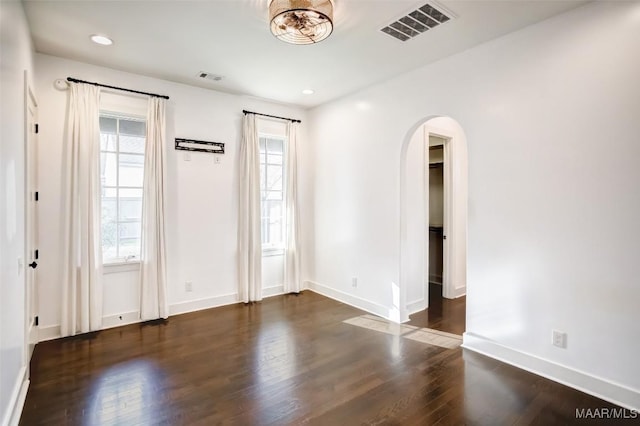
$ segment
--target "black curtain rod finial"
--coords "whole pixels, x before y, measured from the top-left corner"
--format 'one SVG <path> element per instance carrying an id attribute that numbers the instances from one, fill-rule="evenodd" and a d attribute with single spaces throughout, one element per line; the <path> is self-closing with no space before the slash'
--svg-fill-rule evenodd
<path id="1" fill-rule="evenodd" d="M 301 123 L 301 120 L 283 117 L 276 116 L 272 115 L 264 114 L 256 112 L 246 110 L 242 110 L 243 114 L 253 114 L 272 118 L 289 121 L 295 123 Z"/>
<path id="2" fill-rule="evenodd" d="M 70 77 L 67 77 L 67 81 L 71 82 L 87 84 L 107 88 L 117 90 L 149 96 L 156 97 L 165 99 L 169 100 L 169 96 L 146 92 L 129 89 L 113 86 L 103 84 L 99 83 L 82 80 Z"/>

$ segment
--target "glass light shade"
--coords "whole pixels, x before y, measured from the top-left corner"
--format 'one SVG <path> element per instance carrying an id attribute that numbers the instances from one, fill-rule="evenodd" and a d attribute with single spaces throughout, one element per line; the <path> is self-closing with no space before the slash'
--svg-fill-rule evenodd
<path id="1" fill-rule="evenodd" d="M 279 39 L 287 43 L 305 45 L 319 42 L 327 38 L 333 32 L 333 4 L 331 0 L 272 0 L 269 6 L 269 15 L 271 23 L 271 32 Z"/>

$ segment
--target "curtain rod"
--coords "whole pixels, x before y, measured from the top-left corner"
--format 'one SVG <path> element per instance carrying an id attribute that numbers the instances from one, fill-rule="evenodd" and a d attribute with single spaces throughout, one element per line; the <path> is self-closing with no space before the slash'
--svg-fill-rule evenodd
<path id="1" fill-rule="evenodd" d="M 251 111 L 243 110 L 244 115 L 249 114 L 253 114 L 272 118 L 290 121 L 296 123 L 301 123 L 301 120 L 283 117 L 276 116 L 255 112 Z"/>
<path id="2" fill-rule="evenodd" d="M 78 79 L 70 77 L 67 77 L 67 81 L 71 82 L 88 84 L 101 87 L 118 90 L 133 93 L 156 97 L 165 99 L 169 100 L 169 96 L 156 94 L 152 93 L 123 88 L 119 87 L 102 84 Z"/>

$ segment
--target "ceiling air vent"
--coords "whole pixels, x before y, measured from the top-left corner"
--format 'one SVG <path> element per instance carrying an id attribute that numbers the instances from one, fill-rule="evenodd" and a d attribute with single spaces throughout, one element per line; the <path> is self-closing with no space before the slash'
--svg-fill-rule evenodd
<path id="1" fill-rule="evenodd" d="M 223 78 L 222 76 L 206 72 L 200 72 L 199 74 L 198 72 L 198 77 L 204 79 L 211 80 L 217 82 L 221 81 Z"/>
<path id="2" fill-rule="evenodd" d="M 423 6 L 415 10 L 387 26 L 381 29 L 382 32 L 402 41 L 406 41 L 441 24 L 450 20 L 453 16 L 444 12 L 432 4 L 427 3 Z"/>

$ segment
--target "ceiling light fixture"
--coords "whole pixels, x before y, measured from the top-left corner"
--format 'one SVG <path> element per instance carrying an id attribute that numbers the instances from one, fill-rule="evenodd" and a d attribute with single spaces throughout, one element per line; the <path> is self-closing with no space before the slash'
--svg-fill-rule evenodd
<path id="1" fill-rule="evenodd" d="M 91 35 L 90 38 L 94 43 L 107 46 L 113 44 L 113 40 L 103 35 Z"/>
<path id="2" fill-rule="evenodd" d="M 304 89 L 303 91 L 302 89 L 302 94 L 306 95 L 310 95 L 314 94 L 314 90 L 310 89 Z"/>
<path id="3" fill-rule="evenodd" d="M 271 32 L 279 39 L 288 43 L 302 45 L 317 43 L 327 38 L 333 31 L 333 0 L 271 0 L 269 7 L 269 13 Z"/>

